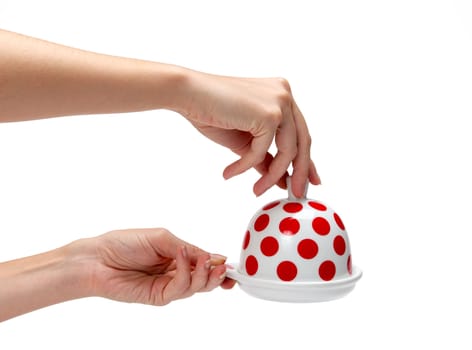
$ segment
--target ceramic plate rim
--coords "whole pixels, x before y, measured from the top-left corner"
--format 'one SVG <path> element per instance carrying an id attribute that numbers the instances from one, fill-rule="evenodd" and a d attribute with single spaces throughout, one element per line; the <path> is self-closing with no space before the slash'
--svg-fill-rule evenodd
<path id="1" fill-rule="evenodd" d="M 281 281 L 275 281 L 264 279 L 260 279 L 244 275 L 239 272 L 237 263 L 227 263 L 227 277 L 235 280 L 239 283 L 268 288 L 285 288 L 292 289 L 299 288 L 303 289 L 312 287 L 328 289 L 332 287 L 336 287 L 354 283 L 362 277 L 362 271 L 358 267 L 354 266 L 352 275 L 346 278 L 338 279 L 330 281 L 297 282 L 289 283 Z"/>

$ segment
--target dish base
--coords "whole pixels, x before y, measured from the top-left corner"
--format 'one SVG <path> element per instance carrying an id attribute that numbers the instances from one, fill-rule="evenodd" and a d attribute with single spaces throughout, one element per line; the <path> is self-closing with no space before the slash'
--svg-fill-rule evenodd
<path id="1" fill-rule="evenodd" d="M 238 270 L 237 264 L 228 264 L 227 273 L 227 277 L 237 281 L 241 289 L 248 294 L 257 298 L 273 301 L 283 302 L 302 303 L 321 302 L 334 300 L 345 296 L 353 290 L 356 282 L 362 277 L 362 271 L 354 266 L 352 275 L 344 279 L 340 279 L 328 282 L 282 282 L 258 279 L 241 274 Z"/>

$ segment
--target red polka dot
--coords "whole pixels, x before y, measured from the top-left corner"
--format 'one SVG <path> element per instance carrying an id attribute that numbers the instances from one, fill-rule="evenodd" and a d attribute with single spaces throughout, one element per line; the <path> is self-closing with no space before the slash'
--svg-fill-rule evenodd
<path id="1" fill-rule="evenodd" d="M 328 221 L 325 218 L 321 217 L 316 217 L 312 222 L 312 227 L 315 232 L 321 235 L 327 235 L 330 231 L 330 225 Z"/>
<path id="2" fill-rule="evenodd" d="M 336 236 L 333 242 L 333 246 L 335 251 L 338 255 L 342 255 L 345 253 L 346 249 L 346 243 L 344 239 L 341 235 L 337 235 L 339 236 Z"/>
<path id="3" fill-rule="evenodd" d="M 295 264 L 293 262 L 289 261 L 282 261 L 277 267 L 277 274 L 280 279 L 284 281 L 291 281 L 296 277 L 297 273 L 297 268 Z"/>
<path id="4" fill-rule="evenodd" d="M 249 230 L 247 231 L 246 231 L 243 243 L 243 249 L 246 249 L 248 247 L 250 240 L 250 234 Z"/>
<path id="5" fill-rule="evenodd" d="M 291 202 L 286 204 L 283 206 L 283 209 L 287 212 L 291 213 L 295 213 L 300 211 L 303 209 L 303 205 L 300 203 L 295 202 Z"/>
<path id="6" fill-rule="evenodd" d="M 321 279 L 325 281 L 329 281 L 332 280 L 335 275 L 336 271 L 336 267 L 334 263 L 329 260 L 325 260 L 319 267 L 319 275 Z"/>
<path id="7" fill-rule="evenodd" d="M 308 204 L 313 208 L 320 211 L 326 211 L 327 209 L 328 208 L 324 205 L 318 202 L 313 201 L 309 201 Z"/>
<path id="8" fill-rule="evenodd" d="M 297 219 L 291 217 L 287 217 L 282 220 L 279 225 L 279 229 L 282 234 L 290 235 L 294 235 L 298 232 L 300 228 L 300 224 Z"/>
<path id="9" fill-rule="evenodd" d="M 311 259 L 315 257 L 317 255 L 318 251 L 318 247 L 317 243 L 313 240 L 309 239 L 305 239 L 301 241 L 300 241 L 297 247 L 297 250 L 300 256 L 305 259 Z"/>
<path id="10" fill-rule="evenodd" d="M 269 210 L 275 207 L 279 204 L 280 204 L 280 201 L 275 201 L 271 203 L 270 203 L 263 207 L 263 210 Z"/>
<path id="11" fill-rule="evenodd" d="M 258 262 L 256 258 L 252 255 L 251 255 L 247 257 L 245 264 L 246 270 L 248 274 L 252 276 L 253 275 L 257 272 L 258 268 Z"/>
<path id="12" fill-rule="evenodd" d="M 349 274 L 352 274 L 352 262 L 351 255 L 349 255 L 347 262 L 347 269 Z"/>
<path id="13" fill-rule="evenodd" d="M 264 238 L 261 242 L 260 248 L 263 254 L 267 256 L 272 256 L 276 254 L 279 248 L 279 245 L 277 239 L 271 236 L 269 236 Z"/>
<path id="14" fill-rule="evenodd" d="M 345 227 L 341 219 L 337 213 L 334 213 L 333 215 L 336 223 L 339 227 L 341 230 L 345 230 Z"/>
<path id="15" fill-rule="evenodd" d="M 261 214 L 256 220 L 254 224 L 254 229 L 259 232 L 265 229 L 268 225 L 270 220 L 269 215 L 265 214 Z"/>

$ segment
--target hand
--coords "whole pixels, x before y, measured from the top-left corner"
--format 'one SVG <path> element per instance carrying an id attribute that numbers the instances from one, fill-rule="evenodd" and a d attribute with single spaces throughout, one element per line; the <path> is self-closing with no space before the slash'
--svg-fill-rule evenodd
<path id="1" fill-rule="evenodd" d="M 171 109 L 183 115 L 204 135 L 239 155 L 240 159 L 228 166 L 223 173 L 227 179 L 253 168 L 263 175 L 254 185 L 254 193 L 259 196 L 276 183 L 285 189 L 285 180 L 289 166 L 293 166 L 292 191 L 295 196 L 302 197 L 308 179 L 312 184 L 319 184 L 320 180 L 310 156 L 311 139 L 305 120 L 294 99 L 288 81 L 277 78 L 241 78 L 212 75 L 177 66 L 98 54 L 75 49 L 0 30 L 0 45 L 2 49 L 0 57 L 0 81 L 8 82 L 2 86 L 0 121 L 17 121 L 68 115 L 128 112 L 155 109 Z M 273 140 L 277 148 L 277 153 L 274 157 L 268 152 Z"/>
<path id="2" fill-rule="evenodd" d="M 128 302 L 135 302 L 156 305 L 165 305 L 172 301 L 188 297 L 198 292 L 210 291 L 219 286 L 228 289 L 234 287 L 235 281 L 225 278 L 226 274 L 225 258 L 219 255 L 210 254 L 178 238 L 165 229 L 142 229 L 132 230 L 113 231 L 96 238 L 96 249 L 98 261 L 95 270 L 93 283 L 96 294 L 111 299 Z"/>
<path id="3" fill-rule="evenodd" d="M 292 182 L 292 189 L 295 196 L 299 197 L 303 195 L 306 183 L 320 184 L 320 180 L 310 155 L 311 138 L 304 118 L 292 96 L 289 84 L 286 80 L 273 78 L 265 79 L 235 78 L 212 75 L 194 72 L 195 78 L 191 84 L 193 91 L 187 95 L 188 104 L 183 114 L 203 135 L 240 155 L 240 159 L 228 166 L 223 173 L 226 180 L 251 168 L 255 168 L 263 176 L 254 184 L 254 193 L 259 196 L 276 183 L 284 189 L 288 166 L 293 165 Z M 274 139 L 277 147 L 277 154 L 273 157 L 268 151 Z"/>
<path id="4" fill-rule="evenodd" d="M 219 286 L 228 289 L 235 285 L 235 281 L 225 278 L 226 267 L 223 256 L 210 254 L 177 238 L 165 229 L 142 229 L 134 230 L 113 231 L 97 237 L 77 240 L 65 246 L 39 254 L 6 262 L 0 263 L 0 322 L 43 307 L 75 299 L 93 296 L 99 296 L 121 301 L 160 305 L 164 305 L 174 300 L 188 297 L 197 292 L 209 291 Z"/>

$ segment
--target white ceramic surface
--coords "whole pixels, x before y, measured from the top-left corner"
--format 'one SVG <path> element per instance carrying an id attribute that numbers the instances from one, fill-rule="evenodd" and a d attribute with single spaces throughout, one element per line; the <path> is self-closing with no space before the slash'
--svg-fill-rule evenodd
<path id="1" fill-rule="evenodd" d="M 228 276 L 238 281 L 241 288 L 249 294 L 265 299 L 281 301 L 304 302 L 325 301 L 339 298 L 350 292 L 363 273 L 357 268 L 353 267 L 349 239 L 342 219 L 332 208 L 317 200 L 293 197 L 288 179 L 288 198 L 276 200 L 266 205 L 256 213 L 250 221 L 243 240 L 239 264 L 231 264 L 228 270 Z"/>
<path id="2" fill-rule="evenodd" d="M 354 288 L 356 282 L 361 278 L 362 273 L 358 268 L 354 267 L 351 276 L 330 282 L 293 282 L 289 283 L 253 278 L 238 272 L 238 264 L 233 263 L 228 265 L 227 276 L 237 281 L 241 289 L 250 295 L 259 298 L 272 301 L 300 303 L 329 301 L 341 298 L 351 292 Z"/>

